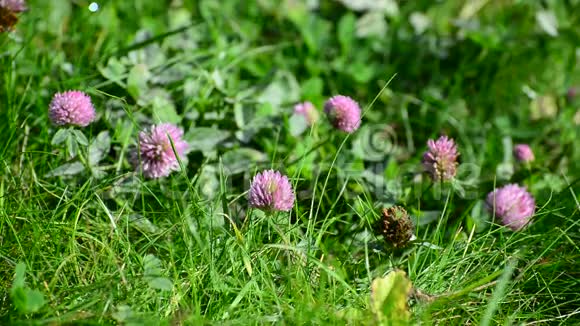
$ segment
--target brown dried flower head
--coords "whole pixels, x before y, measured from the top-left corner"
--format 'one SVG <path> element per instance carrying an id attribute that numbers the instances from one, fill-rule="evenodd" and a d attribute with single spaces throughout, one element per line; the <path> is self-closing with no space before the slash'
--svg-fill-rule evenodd
<path id="1" fill-rule="evenodd" d="M 377 228 L 380 234 L 382 234 L 386 242 L 390 245 L 396 248 L 401 248 L 406 246 L 409 242 L 413 235 L 414 226 L 408 215 L 408 214 L 404 208 L 399 206 L 391 206 L 393 207 L 383 209 L 382 214 L 382 218 L 379 222 Z"/>
<path id="2" fill-rule="evenodd" d="M 18 14 L 26 10 L 27 9 L 24 0 L 0 0 L 0 33 L 8 31 L 12 29 L 14 25 L 18 22 Z"/>

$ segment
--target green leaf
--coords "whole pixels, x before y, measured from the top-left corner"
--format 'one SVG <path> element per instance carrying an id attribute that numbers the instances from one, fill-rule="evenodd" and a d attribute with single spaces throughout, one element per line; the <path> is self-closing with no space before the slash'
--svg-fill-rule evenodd
<path id="1" fill-rule="evenodd" d="M 301 86 L 301 92 L 302 98 L 313 100 L 318 97 L 322 97 L 323 88 L 323 84 L 324 84 L 322 79 L 318 77 L 313 77 L 303 82 Z"/>
<path id="2" fill-rule="evenodd" d="M 347 307 L 343 309 L 336 312 L 337 317 L 341 318 L 339 319 L 344 319 L 349 325 L 362 324 L 362 320 L 365 320 L 366 312 L 360 309 L 359 309 L 352 307 Z"/>
<path id="3" fill-rule="evenodd" d="M 256 119 L 252 121 L 241 130 L 235 131 L 235 137 L 243 143 L 249 143 L 252 139 L 260 130 L 272 127 L 273 124 L 269 121 L 264 119 Z"/>
<path id="4" fill-rule="evenodd" d="M 345 6 L 350 9 L 356 11 L 380 12 L 385 14 L 390 17 L 397 17 L 399 14 L 399 10 L 398 6 L 397 1 L 393 0 L 337 0 Z"/>
<path id="5" fill-rule="evenodd" d="M 27 288 L 25 285 L 26 267 L 25 263 L 20 262 L 16 265 L 14 281 L 10 292 L 10 296 L 15 307 L 18 311 L 25 314 L 29 313 L 33 313 L 39 310 L 45 303 L 45 299 L 43 295 L 40 291 Z"/>
<path id="6" fill-rule="evenodd" d="M 425 211 L 421 211 L 413 212 L 415 213 L 410 215 L 410 216 L 414 224 L 420 226 L 426 225 L 433 222 L 437 221 L 440 217 L 441 215 L 441 211 L 436 211 L 438 210 L 433 211 L 423 210 Z"/>
<path id="7" fill-rule="evenodd" d="M 531 100 L 530 107 L 531 118 L 534 120 L 541 119 L 547 119 L 552 118 L 556 116 L 558 112 L 558 107 L 557 100 L 554 96 L 550 95 L 544 95 L 542 96 L 538 96 Z"/>
<path id="8" fill-rule="evenodd" d="M 25 280 L 26 264 L 23 262 L 18 262 L 15 268 L 15 274 L 14 281 L 12 287 L 12 289 L 19 288 L 21 288 L 25 286 Z"/>
<path id="9" fill-rule="evenodd" d="M 371 307 L 374 314 L 379 325 L 408 325 L 411 315 L 407 303 L 408 296 L 411 290 L 412 285 L 410 281 L 407 277 L 404 271 L 396 270 L 391 272 L 384 277 L 373 280 L 371 287 Z"/>
<path id="10" fill-rule="evenodd" d="M 300 100 L 300 86 L 296 78 L 291 72 L 285 71 L 278 71 L 274 79 L 264 90 L 257 100 L 262 103 L 268 103 L 272 105 L 275 111 L 279 111 L 281 105 L 285 103 L 294 103 Z"/>
<path id="11" fill-rule="evenodd" d="M 337 36 L 341 46 L 343 54 L 346 55 L 351 52 L 353 46 L 353 42 L 355 34 L 356 17 L 351 13 L 349 12 L 342 17 L 339 22 L 337 27 L 337 31 L 338 35 Z"/>
<path id="12" fill-rule="evenodd" d="M 256 107 L 256 112 L 255 110 L 256 116 L 256 120 L 267 119 L 272 116 L 274 116 L 280 111 L 278 107 L 271 106 L 273 105 L 269 103 L 262 103 Z"/>
<path id="13" fill-rule="evenodd" d="M 129 72 L 127 79 L 127 90 L 132 97 L 137 101 L 143 93 L 147 92 L 147 83 L 150 74 L 148 69 L 146 65 L 142 64 L 136 64 Z"/>
<path id="14" fill-rule="evenodd" d="M 416 242 L 415 241 L 416 245 L 422 246 L 433 250 L 441 250 L 445 249 L 441 247 L 427 241 L 424 241 L 420 242 Z"/>
<path id="15" fill-rule="evenodd" d="M 78 155 L 79 149 L 77 141 L 72 137 L 68 137 L 66 142 L 68 154 L 69 154 L 69 158 L 74 158 Z"/>
<path id="16" fill-rule="evenodd" d="M 432 22 L 429 16 L 421 12 L 414 12 L 410 14 L 409 18 L 409 22 L 413 28 L 415 32 L 416 35 L 420 35 L 424 33 L 430 26 Z"/>
<path id="17" fill-rule="evenodd" d="M 247 123 L 253 119 L 255 115 L 255 111 L 254 107 L 249 106 L 239 102 L 234 105 L 234 119 L 236 123 L 236 124 L 239 128 L 243 128 L 245 127 Z"/>
<path id="18" fill-rule="evenodd" d="M 89 143 L 87 138 L 86 137 L 81 131 L 76 129 L 72 129 L 72 132 L 77 143 L 82 146 L 88 146 Z"/>
<path id="19" fill-rule="evenodd" d="M 543 31 L 547 34 L 553 37 L 558 36 L 558 21 L 555 15 L 552 11 L 548 10 L 541 10 L 536 13 L 536 19 L 538 24 Z"/>
<path id="20" fill-rule="evenodd" d="M 151 254 L 147 254 L 143 259 L 144 273 L 145 276 L 160 276 L 162 273 L 161 265 L 161 261 L 155 256 Z"/>
<path id="21" fill-rule="evenodd" d="M 369 11 L 359 18 L 356 22 L 356 36 L 362 38 L 375 36 L 377 37 L 381 37 L 385 36 L 387 31 L 388 27 L 384 14 L 380 12 L 374 11 Z"/>
<path id="22" fill-rule="evenodd" d="M 59 129 L 54 135 L 51 141 L 52 146 L 53 145 L 57 145 L 62 143 L 67 140 L 68 137 L 70 137 L 70 134 L 69 129 Z"/>
<path id="23" fill-rule="evenodd" d="M 128 143 L 131 139 L 132 134 L 135 127 L 135 126 L 131 121 L 125 120 L 121 120 L 123 121 L 118 121 L 116 126 L 115 127 L 113 138 L 115 138 L 119 143 L 124 144 Z"/>
<path id="24" fill-rule="evenodd" d="M 117 311 L 112 314 L 112 316 L 117 322 L 122 323 L 128 320 L 133 316 L 133 312 L 130 306 L 124 305 L 122 305 L 117 307 Z"/>
<path id="25" fill-rule="evenodd" d="M 213 199 L 219 193 L 220 182 L 218 177 L 218 173 L 216 168 L 210 165 L 205 165 L 199 175 L 199 179 L 198 183 L 200 186 L 201 195 L 202 193 L 206 198 Z"/>
<path id="26" fill-rule="evenodd" d="M 557 174 L 549 173 L 544 173 L 540 179 L 539 179 L 531 185 L 532 192 L 539 192 L 543 190 L 549 190 L 557 193 L 561 191 L 565 188 L 567 184 L 565 180 Z"/>
<path id="27" fill-rule="evenodd" d="M 291 135 L 296 136 L 298 136 L 308 129 L 308 123 L 306 119 L 303 115 L 298 114 L 294 114 L 290 117 L 289 122 L 289 128 Z"/>
<path id="28" fill-rule="evenodd" d="M 126 218 L 131 226 L 135 227 L 138 230 L 144 233 L 153 234 L 158 233 L 160 229 L 147 218 L 142 216 L 138 214 L 132 214 L 126 217 Z"/>
<path id="29" fill-rule="evenodd" d="M 26 308 L 27 304 L 26 288 L 22 287 L 17 287 L 19 288 L 13 288 L 11 291 L 10 296 L 15 308 L 20 312 L 25 313 Z"/>
<path id="30" fill-rule="evenodd" d="M 167 291 L 171 291 L 173 287 L 172 281 L 165 277 L 153 277 L 155 278 L 151 278 L 148 280 L 148 284 L 151 288 L 156 289 Z"/>
<path id="31" fill-rule="evenodd" d="M 499 180 L 510 180 L 514 173 L 514 166 L 513 162 L 503 162 L 499 164 L 498 164 L 496 168 L 496 175 Z"/>
<path id="32" fill-rule="evenodd" d="M 154 289 L 165 290 L 170 291 L 173 286 L 171 281 L 167 278 L 162 276 L 163 273 L 161 261 L 158 258 L 151 254 L 147 254 L 143 259 L 144 273 L 144 278 L 150 287 Z"/>
<path id="33" fill-rule="evenodd" d="M 156 122 L 161 123 L 167 123 L 179 124 L 182 120 L 181 116 L 177 112 L 174 103 L 168 99 L 162 96 L 157 96 L 152 99 L 152 106 L 153 116 Z"/>
<path id="34" fill-rule="evenodd" d="M 126 68 L 117 58 L 113 57 L 108 60 L 106 67 L 99 66 L 98 69 L 102 76 L 108 80 L 111 81 L 124 88 L 126 87 L 125 83 L 123 82 L 124 76 L 126 72 Z"/>
<path id="35" fill-rule="evenodd" d="M 79 162 L 75 162 L 71 163 L 67 163 L 60 166 L 54 169 L 45 175 L 45 177 L 66 176 L 75 175 L 85 170 L 85 168 L 83 164 Z"/>
<path id="36" fill-rule="evenodd" d="M 211 151 L 216 150 L 217 145 L 232 135 L 229 131 L 221 130 L 215 128 L 205 127 L 199 127 L 197 128 L 193 128 L 188 131 L 184 138 L 188 143 L 192 151 L 198 150 L 205 153 Z"/>
<path id="37" fill-rule="evenodd" d="M 360 128 L 355 137 L 353 145 L 353 154 L 358 157 L 367 161 L 383 161 L 388 156 L 394 154 L 395 151 L 396 137 L 395 133 L 390 128 L 383 125 L 375 124 L 365 124 Z"/>
<path id="38" fill-rule="evenodd" d="M 481 232 L 488 228 L 490 222 L 491 216 L 485 208 L 485 204 L 483 200 L 478 200 L 473 206 L 469 214 L 466 218 L 466 222 L 467 230 L 471 231 L 474 227 L 476 232 Z"/>
<path id="39" fill-rule="evenodd" d="M 347 65 L 345 71 L 349 73 L 356 82 L 362 83 L 366 83 L 370 81 L 373 77 L 376 70 L 376 66 L 372 65 L 365 61 L 358 59 L 357 61 L 351 62 Z"/>
<path id="40" fill-rule="evenodd" d="M 129 326 L 148 326 L 169 325 L 163 322 L 155 316 L 148 314 L 139 313 L 138 311 L 134 311 L 129 305 L 125 305 L 118 306 L 116 311 L 111 314 L 112 318 L 116 320 L 120 325 Z"/>
<path id="41" fill-rule="evenodd" d="M 108 131 L 102 131 L 94 140 L 89 146 L 88 153 L 88 159 L 90 166 L 96 166 L 98 162 L 102 160 L 108 153 L 110 149 L 111 139 Z"/>
<path id="42" fill-rule="evenodd" d="M 26 300 L 25 304 L 22 308 L 23 312 L 28 313 L 33 313 L 39 311 L 45 303 L 45 299 L 43 294 L 39 290 L 27 289 L 26 290 L 25 294 Z"/>
<path id="43" fill-rule="evenodd" d="M 317 53 L 321 44 L 317 40 L 316 31 L 318 30 L 315 26 L 317 21 L 320 20 L 317 16 L 309 14 L 308 9 L 303 1 L 279 1 L 284 3 L 284 5 L 281 9 L 286 16 L 296 27 L 300 32 L 301 38 L 312 53 Z M 278 4 L 276 7 L 280 7 Z"/>
<path id="44" fill-rule="evenodd" d="M 61 31 L 67 26 L 67 18 L 71 17 L 73 2 L 66 0 L 54 0 L 45 2 L 48 6 L 43 9 L 46 10 L 42 20 L 38 22 L 40 28 L 38 29 L 43 30 L 50 34 L 55 36 L 60 35 Z"/>
<path id="45" fill-rule="evenodd" d="M 266 155 L 263 153 L 253 149 L 249 148 L 240 148 L 225 153 L 222 157 L 223 167 L 224 165 L 224 171 L 229 174 L 234 174 L 246 171 L 258 162 L 262 162 L 266 160 Z"/>
<path id="46" fill-rule="evenodd" d="M 211 73 L 210 77 L 215 87 L 219 90 L 225 92 L 225 82 L 223 77 L 219 70 L 215 70 Z"/>

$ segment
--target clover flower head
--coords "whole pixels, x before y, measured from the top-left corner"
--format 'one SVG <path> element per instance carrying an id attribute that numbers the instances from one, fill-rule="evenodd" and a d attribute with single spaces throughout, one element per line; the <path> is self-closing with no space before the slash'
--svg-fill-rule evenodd
<path id="1" fill-rule="evenodd" d="M 513 153 L 516 160 L 520 162 L 530 162 L 534 160 L 535 158 L 534 154 L 530 146 L 526 144 L 518 144 L 514 146 Z"/>
<path id="2" fill-rule="evenodd" d="M 567 92 L 566 95 L 568 101 L 570 102 L 574 102 L 574 101 L 578 96 L 580 93 L 580 87 L 578 86 L 574 87 L 570 87 Z"/>
<path id="3" fill-rule="evenodd" d="M 26 4 L 24 0 L 0 0 L 0 8 L 8 11 L 9 12 L 15 13 L 19 13 L 27 10 Z"/>
<path id="4" fill-rule="evenodd" d="M 436 140 L 429 139 L 427 143 L 428 150 L 424 153 L 422 161 L 423 166 L 428 173 L 430 174 L 432 179 L 436 181 L 447 181 L 455 177 L 457 170 L 457 158 L 459 154 L 454 140 L 446 136 L 442 136 Z"/>
<path id="5" fill-rule="evenodd" d="M 303 116 L 306 120 L 308 124 L 308 125 L 312 125 L 317 122 L 319 118 L 319 114 L 315 107 L 311 102 L 307 101 L 294 105 L 294 114 Z"/>
<path id="6" fill-rule="evenodd" d="M 527 191 L 525 187 L 518 186 L 517 184 L 509 184 L 503 187 L 498 188 L 488 194 L 486 198 L 486 208 L 500 220 L 502 224 L 516 231 L 520 230 L 528 224 L 535 211 L 535 201 L 532 195 Z"/>
<path id="7" fill-rule="evenodd" d="M 267 212 L 278 211 L 290 211 L 294 204 L 295 197 L 289 179 L 284 175 L 277 171 L 271 170 L 266 170 L 255 175 L 251 183 L 249 191 L 249 205 Z"/>
<path id="8" fill-rule="evenodd" d="M 67 91 L 65 92 L 55 94 L 49 106 L 49 119 L 55 124 L 60 126 L 69 125 L 85 127 L 95 120 L 95 110 L 92 104 L 90 97 L 81 91 Z"/>
<path id="9" fill-rule="evenodd" d="M 188 144 L 182 138 L 183 134 L 183 130 L 173 124 L 167 123 L 152 126 L 148 132 L 142 131 L 139 135 L 140 158 L 141 166 L 144 176 L 148 178 L 157 178 L 164 177 L 179 169 L 179 164 L 177 154 L 180 158 L 183 157 L 188 148 Z"/>
<path id="10" fill-rule="evenodd" d="M 361 110 L 357 102 L 348 96 L 336 95 L 327 100 L 324 106 L 324 110 L 331 124 L 336 128 L 347 133 L 351 133 L 357 130 L 361 123 Z"/>

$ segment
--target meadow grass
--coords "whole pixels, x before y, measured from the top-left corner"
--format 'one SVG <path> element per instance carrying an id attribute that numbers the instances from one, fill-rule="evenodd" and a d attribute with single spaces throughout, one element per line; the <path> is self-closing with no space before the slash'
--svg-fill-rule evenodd
<path id="1" fill-rule="evenodd" d="M 318 8 L 308 8 L 305 1 L 166 1 L 103 1 L 97 13 L 88 11 L 88 1 L 29 1 L 29 11 L 22 14 L 14 32 L 0 34 L 0 126 L 4 139 L 0 146 L 0 324 L 39 324 L 199 325 L 204 324 L 376 324 L 369 303 L 371 281 L 396 269 L 404 270 L 414 286 L 409 300 L 413 323 L 449 325 L 580 324 L 580 224 L 579 101 L 567 92 L 580 82 L 580 5 L 579 1 L 482 2 L 481 8 L 458 1 L 399 3 L 397 12 L 354 11 L 336 1 L 319 1 Z M 181 170 L 164 179 L 146 180 L 129 162 L 139 131 L 158 121 L 180 124 L 193 151 L 180 161 Z M 53 144 L 57 127 L 49 122 L 47 111 L 53 93 L 75 88 L 89 93 L 98 112 L 97 121 L 81 131 L 92 145 L 80 147 L 78 155 L 67 143 Z M 327 97 L 339 93 L 354 97 L 365 109 L 361 129 L 350 135 L 333 130 L 325 120 L 303 131 L 292 116 L 292 105 L 307 99 L 320 108 Z M 530 226 L 516 233 L 496 225 L 484 208 L 485 194 L 506 182 L 524 184 L 536 198 L 536 213 Z M 266 214 L 248 207 L 246 197 L 252 175 L 268 167 L 282 170 L 290 177 L 298 199 L 291 213 Z M 439 185 L 420 172 L 426 140 L 443 134 L 454 137 L 461 153 L 457 183 Z M 394 250 L 372 231 L 383 207 L 395 204 L 405 207 L 414 219 L 416 240 L 407 248 Z M 515 143 L 529 143 L 537 158 L 529 167 L 514 162 L 510 152 Z M 14 295 L 15 270 L 25 265 L 25 295 Z M 550 23 L 557 24 L 557 35 L 550 35 Z M 423 31 L 417 19 L 429 22 Z M 553 13 L 556 23 L 545 18 Z"/>

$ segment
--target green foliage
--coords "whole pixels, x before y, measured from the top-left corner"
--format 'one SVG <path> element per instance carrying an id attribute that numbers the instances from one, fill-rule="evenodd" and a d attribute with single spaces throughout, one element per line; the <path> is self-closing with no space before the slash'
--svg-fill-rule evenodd
<path id="1" fill-rule="evenodd" d="M 171 281 L 167 278 L 162 276 L 163 272 L 161 265 L 161 261 L 153 255 L 149 254 L 143 258 L 143 266 L 144 270 L 143 274 L 145 280 L 151 288 L 156 289 L 167 291 L 171 291 L 173 286 Z"/>
<path id="2" fill-rule="evenodd" d="M 411 314 L 407 305 L 407 299 L 412 287 L 411 283 L 407 277 L 404 271 L 392 271 L 383 277 L 375 279 L 371 284 L 371 307 L 376 317 L 378 325 L 408 325 L 409 323 Z"/>
<path id="3" fill-rule="evenodd" d="M 26 314 L 38 312 L 45 304 L 45 299 L 43 294 L 38 290 L 28 288 L 25 284 L 26 270 L 26 263 L 21 262 L 16 265 L 14 274 L 15 274 L 13 283 L 10 292 L 10 297 L 16 309 L 22 314 Z"/>

